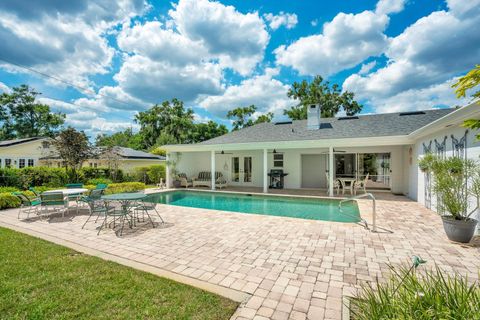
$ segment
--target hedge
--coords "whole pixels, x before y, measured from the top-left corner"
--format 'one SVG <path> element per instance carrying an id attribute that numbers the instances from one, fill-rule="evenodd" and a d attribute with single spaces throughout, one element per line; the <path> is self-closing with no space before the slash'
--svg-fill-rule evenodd
<path id="1" fill-rule="evenodd" d="M 1 193 L 0 194 L 0 209 L 16 208 L 20 207 L 21 202 L 19 198 L 11 193 L 9 192 L 3 192 Z"/>
<path id="2" fill-rule="evenodd" d="M 117 183 L 109 184 L 108 187 L 105 192 L 106 194 L 110 194 L 128 192 L 135 192 L 144 190 L 147 186 L 143 183 L 139 182 L 126 182 L 124 183 Z"/>

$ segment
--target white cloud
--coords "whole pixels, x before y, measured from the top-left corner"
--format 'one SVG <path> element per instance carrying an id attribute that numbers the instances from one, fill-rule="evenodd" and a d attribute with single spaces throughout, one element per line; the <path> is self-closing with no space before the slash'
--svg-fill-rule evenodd
<path id="1" fill-rule="evenodd" d="M 0 83 L 0 94 L 3 93 L 9 93 L 11 89 L 5 84 L 1 82 Z"/>
<path id="2" fill-rule="evenodd" d="M 325 77 L 355 66 L 370 56 L 376 56 L 382 53 L 388 43 L 387 36 L 383 33 L 390 19 L 385 15 L 378 15 L 370 11 L 365 11 L 358 14 L 350 14 L 340 13 L 330 22 L 324 25 L 322 34 L 313 35 L 301 38 L 288 46 L 282 45 L 275 50 L 276 60 L 277 64 L 291 67 L 298 71 L 303 75 L 312 75 L 319 74 Z"/>
<path id="3" fill-rule="evenodd" d="M 384 97 L 371 97 L 370 103 L 375 106 L 375 111 L 381 113 L 421 110 L 430 109 L 447 106 L 449 107 L 453 107 L 457 105 L 464 105 L 468 103 L 468 99 L 457 99 L 451 87 L 451 86 L 456 80 L 456 78 L 452 78 L 442 83 L 436 84 L 423 88 L 417 88 L 406 90 L 392 96 Z"/>
<path id="4" fill-rule="evenodd" d="M 201 62 L 203 58 L 208 57 L 208 51 L 201 41 L 193 41 L 171 29 L 167 29 L 158 21 L 150 21 L 142 25 L 138 24 L 131 27 L 124 27 L 118 36 L 117 41 L 120 49 L 127 52 L 147 57 L 154 61 L 164 61 L 176 65 L 182 65 Z"/>
<path id="5" fill-rule="evenodd" d="M 316 27 L 318 25 L 318 21 L 319 20 L 315 19 L 310 22 L 313 27 Z"/>
<path id="6" fill-rule="evenodd" d="M 257 64 L 263 60 L 264 51 L 269 40 L 269 35 L 264 22 L 259 16 L 257 12 L 243 14 L 239 12 L 232 6 L 226 6 L 220 3 L 206 0 L 180 0 L 169 13 L 170 17 L 174 20 L 175 25 L 179 32 L 193 41 L 201 41 L 205 46 L 210 54 L 218 58 L 221 66 L 231 68 L 243 75 L 249 75 Z"/>
<path id="7" fill-rule="evenodd" d="M 110 28 L 134 15 L 141 13 L 144 9 L 143 0 L 113 2 L 105 0 L 92 2 L 68 2 L 50 1 L 46 3 L 31 3 L 27 6 L 18 1 L 8 1 L 0 3 L 0 41 L 2 45 L 1 57 L 8 61 L 29 67 L 33 67 L 42 72 L 65 78 L 78 85 L 90 86 L 89 76 L 108 72 L 114 52 L 113 48 L 109 47 L 104 35 Z M 2 67 L 10 71 L 26 72 L 26 70 L 3 63 Z"/>
<path id="8" fill-rule="evenodd" d="M 361 68 L 358 73 L 361 75 L 364 75 L 369 73 L 376 65 L 376 61 L 371 61 L 371 62 L 364 64 L 362 64 Z"/>
<path id="9" fill-rule="evenodd" d="M 126 93 L 119 87 L 105 86 L 100 89 L 98 93 L 89 98 L 80 98 L 74 101 L 74 104 L 80 108 L 84 109 L 84 108 L 101 112 L 110 112 L 116 110 L 134 110 L 141 111 L 147 109 L 149 104 Z"/>
<path id="10" fill-rule="evenodd" d="M 294 13 L 287 13 L 281 12 L 277 15 L 275 15 L 271 13 L 268 13 L 264 15 L 265 20 L 269 22 L 269 26 L 272 30 L 276 30 L 282 26 L 285 26 L 285 28 L 290 29 L 294 28 L 298 22 L 298 18 L 296 14 Z"/>
<path id="11" fill-rule="evenodd" d="M 254 103 L 259 113 L 273 112 L 277 115 L 282 114 L 283 110 L 293 105 L 293 101 L 287 97 L 287 93 L 289 86 L 284 84 L 280 81 L 273 78 L 279 70 L 267 69 L 265 74 L 257 76 L 244 80 L 239 85 L 232 85 L 227 88 L 223 94 L 219 95 L 213 95 L 199 101 L 199 105 L 213 114 L 219 117 L 224 118 L 229 110 L 239 107 L 249 106 Z"/>
<path id="12" fill-rule="evenodd" d="M 153 61 L 146 57 L 135 55 L 126 59 L 119 72 L 114 77 L 123 91 L 133 97 L 149 103 L 157 103 L 174 98 L 180 99 L 186 102 L 191 102 L 201 95 L 216 94 L 220 93 L 223 89 L 223 76 L 221 68 L 217 64 L 209 63 L 194 64 L 182 66 L 177 66 L 162 62 Z"/>
<path id="13" fill-rule="evenodd" d="M 207 123 L 212 120 L 210 117 L 206 116 L 202 116 L 196 113 L 194 115 L 194 122 L 197 123 Z"/>
<path id="14" fill-rule="evenodd" d="M 381 0 L 377 3 L 375 12 L 378 14 L 387 14 L 385 15 L 396 13 L 403 11 L 406 1 L 407 0 Z"/>
<path id="15" fill-rule="evenodd" d="M 386 55 L 389 59 L 386 66 L 365 76 L 358 74 L 352 75 L 345 80 L 342 88 L 355 92 L 358 98 L 374 101 L 396 97 L 403 92 L 415 92 L 425 95 L 434 88 L 438 90 L 443 89 L 452 92 L 451 88 L 442 84 L 456 76 L 471 69 L 478 61 L 480 54 L 480 34 L 477 30 L 477 26 L 480 25 L 480 15 L 472 15 L 463 10 L 460 17 L 456 16 L 456 11 L 438 11 L 420 19 L 412 25 L 405 29 L 403 33 L 391 40 L 390 45 L 386 51 Z M 444 97 L 451 94 L 445 93 Z"/>

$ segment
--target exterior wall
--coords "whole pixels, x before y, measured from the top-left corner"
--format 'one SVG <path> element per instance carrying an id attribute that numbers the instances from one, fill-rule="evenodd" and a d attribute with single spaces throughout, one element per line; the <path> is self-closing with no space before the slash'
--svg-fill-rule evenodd
<path id="1" fill-rule="evenodd" d="M 444 137 L 447 136 L 446 145 L 446 156 L 452 156 L 453 154 L 452 135 L 458 140 L 462 138 L 467 130 L 468 129 L 458 126 L 447 128 L 434 134 L 430 135 L 418 140 L 416 144 L 412 146 L 413 160 L 413 164 L 410 168 L 409 177 L 416 177 L 416 179 L 410 182 L 408 196 L 413 200 L 415 200 L 435 211 L 436 209 L 436 197 L 432 194 L 430 203 L 426 202 L 426 179 L 424 173 L 421 172 L 418 166 L 418 159 L 422 157 L 425 154 L 423 144 L 428 146 L 431 140 L 432 142 L 431 152 L 435 153 L 436 151 L 434 139 L 443 142 Z M 480 154 L 480 143 L 475 136 L 480 132 L 469 130 L 466 139 L 467 145 L 466 154 L 467 158 L 478 161 Z M 470 205 L 472 210 L 476 205 L 472 202 Z M 477 214 L 477 219 L 480 219 L 480 214 Z M 478 226 L 478 231 L 480 234 L 480 226 Z"/>
<path id="2" fill-rule="evenodd" d="M 5 159 L 12 159 L 11 166 L 13 168 L 19 168 L 19 159 L 25 159 L 25 166 L 29 165 L 28 164 L 28 159 L 34 159 L 34 166 L 37 166 L 40 158 L 44 155 L 44 150 L 42 147 L 42 140 L 37 140 L 29 142 L 5 147 L 0 147 L 0 167 L 5 167 Z"/>
<path id="3" fill-rule="evenodd" d="M 404 185 L 409 183 L 404 178 L 404 146 L 381 146 L 383 147 L 341 148 L 342 151 L 354 153 L 391 153 L 391 192 L 404 194 Z M 263 150 L 246 150 L 244 151 L 229 151 L 224 154 L 216 153 L 216 170 L 222 173 L 229 183 L 231 183 L 231 167 L 232 157 L 239 156 L 251 156 L 253 163 L 252 183 L 244 185 L 259 187 L 263 187 Z M 285 178 L 285 188 L 292 189 L 298 189 L 302 187 L 302 165 L 301 154 L 321 154 L 328 155 L 328 149 L 323 148 L 312 148 L 310 149 L 277 149 L 277 152 L 284 154 L 284 172 L 289 174 Z M 210 171 L 210 152 L 184 152 L 180 154 L 180 159 L 177 164 L 176 171 L 184 173 L 190 178 L 196 177 L 200 171 Z M 274 169 L 273 162 L 273 153 L 269 150 L 268 159 L 268 171 Z M 326 167 L 318 168 L 324 174 Z M 176 157 L 174 152 L 172 158 Z"/>

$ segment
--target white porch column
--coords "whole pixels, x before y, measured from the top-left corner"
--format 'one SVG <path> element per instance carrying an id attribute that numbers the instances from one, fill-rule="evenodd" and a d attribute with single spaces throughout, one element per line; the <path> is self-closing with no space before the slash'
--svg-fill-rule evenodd
<path id="1" fill-rule="evenodd" d="M 170 153 L 166 153 L 166 179 L 165 183 L 167 188 L 170 188 L 171 180 L 170 163 Z"/>
<path id="2" fill-rule="evenodd" d="M 334 157 L 333 148 L 331 145 L 329 148 L 329 173 L 328 177 L 329 181 L 329 188 L 328 193 L 330 197 L 333 197 L 334 195 L 333 180 L 334 182 Z"/>
<path id="3" fill-rule="evenodd" d="M 268 193 L 268 154 L 267 149 L 263 149 L 263 193 Z"/>
<path id="4" fill-rule="evenodd" d="M 216 169 L 215 158 L 215 151 L 211 151 L 211 190 L 215 190 L 215 173 Z"/>

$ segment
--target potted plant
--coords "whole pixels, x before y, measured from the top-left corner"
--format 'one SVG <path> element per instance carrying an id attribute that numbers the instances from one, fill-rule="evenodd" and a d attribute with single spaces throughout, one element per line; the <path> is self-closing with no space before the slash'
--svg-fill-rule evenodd
<path id="1" fill-rule="evenodd" d="M 477 210 L 469 211 L 469 200 L 472 195 L 478 199 L 480 192 L 480 180 L 476 179 L 474 173 L 479 170 L 475 162 L 456 157 L 442 159 L 436 158 L 430 159 L 429 167 L 433 173 L 433 185 L 434 191 L 437 196 L 437 210 L 441 215 L 445 232 L 450 240 L 463 243 L 468 243 L 474 234 L 477 221 L 470 216 Z"/>

